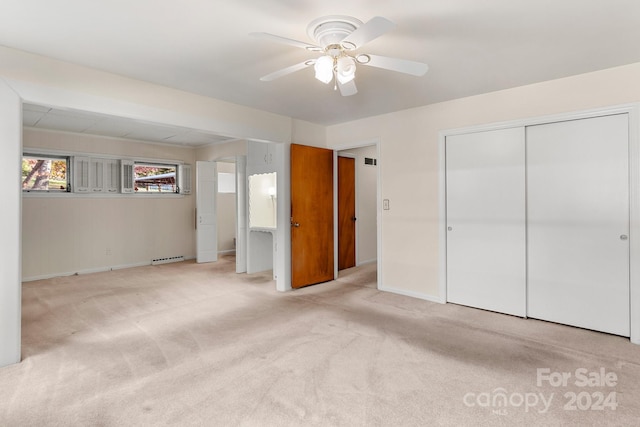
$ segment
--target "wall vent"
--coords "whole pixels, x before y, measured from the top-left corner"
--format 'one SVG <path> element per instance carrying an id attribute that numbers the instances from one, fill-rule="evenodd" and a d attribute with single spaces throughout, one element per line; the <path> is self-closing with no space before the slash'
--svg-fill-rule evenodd
<path id="1" fill-rule="evenodd" d="M 151 265 L 167 264 L 168 263 L 179 262 L 184 261 L 184 256 L 173 256 L 175 257 L 171 257 L 154 259 L 151 261 Z"/>
<path id="2" fill-rule="evenodd" d="M 367 165 L 371 165 L 376 166 L 377 164 L 377 159 L 371 158 L 366 158 L 365 156 L 364 160 L 364 164 Z"/>

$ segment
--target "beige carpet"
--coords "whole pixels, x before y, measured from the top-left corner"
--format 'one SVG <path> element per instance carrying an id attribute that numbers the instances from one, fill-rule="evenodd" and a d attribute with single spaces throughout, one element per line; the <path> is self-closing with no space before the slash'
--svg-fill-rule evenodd
<path id="1" fill-rule="evenodd" d="M 640 348 L 624 338 L 533 320 L 527 320 L 449 304 L 444 306 L 375 290 L 375 265 L 344 271 L 339 280 L 283 294 L 277 292 L 269 274 L 235 275 L 232 256 L 216 263 L 200 265 L 187 262 L 24 283 L 23 292 L 23 363 L 0 369 L 0 426 L 350 426 L 513 425 L 640 425 Z M 547 379 L 555 380 L 568 373 L 566 384 L 551 385 Z M 538 387 L 537 368 L 547 373 Z"/>

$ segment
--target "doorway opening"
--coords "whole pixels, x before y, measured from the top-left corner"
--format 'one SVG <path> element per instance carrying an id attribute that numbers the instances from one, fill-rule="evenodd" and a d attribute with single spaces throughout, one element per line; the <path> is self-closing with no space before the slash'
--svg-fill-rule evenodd
<path id="1" fill-rule="evenodd" d="M 225 256 L 236 255 L 237 240 L 236 229 L 237 220 L 236 197 L 236 165 L 235 160 L 222 160 L 217 162 L 217 174 L 218 182 L 216 195 L 217 199 L 216 207 L 217 213 L 217 230 L 218 252 L 219 256 Z"/>
<path id="2" fill-rule="evenodd" d="M 379 186 L 379 171 L 378 164 L 379 154 L 378 143 L 342 148 L 335 151 L 335 177 L 336 219 L 335 223 L 336 243 L 336 277 L 339 278 L 359 272 L 377 275 L 376 283 L 380 286 L 379 258 L 380 254 L 379 245 L 379 221 L 380 209 Z"/>

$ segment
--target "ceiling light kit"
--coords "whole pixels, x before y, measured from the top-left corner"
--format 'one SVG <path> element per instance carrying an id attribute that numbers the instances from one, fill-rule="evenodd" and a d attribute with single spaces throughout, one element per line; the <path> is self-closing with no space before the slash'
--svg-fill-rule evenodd
<path id="1" fill-rule="evenodd" d="M 311 22 L 307 28 L 307 33 L 318 45 L 311 44 L 263 32 L 251 33 L 252 36 L 261 38 L 305 49 L 309 51 L 323 53 L 320 57 L 287 67 L 264 76 L 259 80 L 270 81 L 313 65 L 316 79 L 326 84 L 334 81 L 334 89 L 340 89 L 342 96 L 349 96 L 358 93 L 354 82 L 357 65 L 364 65 L 403 73 L 416 76 L 423 76 L 428 70 L 427 64 L 401 59 L 369 54 L 356 54 L 355 51 L 395 27 L 394 23 L 382 17 L 375 17 L 363 24 L 361 20 L 348 16 L 332 15 L 319 18 Z"/>

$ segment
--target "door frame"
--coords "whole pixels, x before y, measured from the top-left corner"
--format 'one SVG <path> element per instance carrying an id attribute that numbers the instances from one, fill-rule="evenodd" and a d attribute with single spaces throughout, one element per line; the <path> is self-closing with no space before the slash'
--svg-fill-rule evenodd
<path id="1" fill-rule="evenodd" d="M 628 113 L 629 121 L 629 214 L 630 219 L 629 230 L 629 249 L 630 317 L 630 342 L 640 345 L 640 191 L 640 104 L 634 103 L 608 107 L 542 116 L 461 128 L 439 131 L 438 149 L 439 153 L 439 218 L 438 222 L 439 236 L 439 302 L 446 303 L 447 288 L 446 255 L 446 161 L 445 145 L 447 136 L 517 127 L 523 127 L 558 122 L 591 118 L 608 115 Z"/>
<path id="2" fill-rule="evenodd" d="M 381 290 L 383 286 L 382 262 L 381 261 L 383 253 L 382 238 L 382 214 L 381 171 L 381 145 L 379 139 L 371 140 L 345 144 L 331 147 L 334 157 L 334 255 L 334 277 L 338 279 L 338 210 L 337 206 L 338 200 L 338 178 L 337 174 L 338 164 L 338 152 L 353 149 L 365 147 L 375 146 L 377 162 L 376 169 L 376 245 L 377 289 Z M 356 166 L 356 218 L 358 215 L 358 190 L 357 163 Z M 358 264 L 358 225 L 356 220 L 356 267 Z M 345 158 L 350 156 L 341 155 Z"/>

